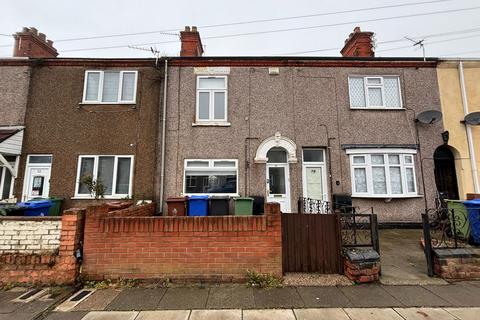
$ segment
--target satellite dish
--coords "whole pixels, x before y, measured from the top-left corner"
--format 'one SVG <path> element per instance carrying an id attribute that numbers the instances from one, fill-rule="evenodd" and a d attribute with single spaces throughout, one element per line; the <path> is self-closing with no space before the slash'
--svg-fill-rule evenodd
<path id="1" fill-rule="evenodd" d="M 466 115 L 464 120 L 465 122 L 465 124 L 474 125 L 480 125 L 480 112 L 472 112 Z"/>
<path id="2" fill-rule="evenodd" d="M 416 121 L 426 124 L 433 124 L 441 120 L 442 118 L 442 114 L 440 111 L 436 110 L 426 110 L 428 111 L 424 111 L 417 115 Z"/>

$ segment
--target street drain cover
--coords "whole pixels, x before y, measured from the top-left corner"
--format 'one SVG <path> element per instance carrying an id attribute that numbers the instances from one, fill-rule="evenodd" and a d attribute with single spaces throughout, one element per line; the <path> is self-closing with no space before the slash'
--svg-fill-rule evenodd
<path id="1" fill-rule="evenodd" d="M 83 290 L 69 299 L 71 301 L 78 301 L 90 294 L 93 291 L 89 290 Z"/>
<path id="2" fill-rule="evenodd" d="M 37 288 L 32 290 L 31 290 L 27 292 L 19 297 L 17 298 L 20 300 L 25 300 L 40 292 L 41 291 L 43 290 L 38 288 Z"/>

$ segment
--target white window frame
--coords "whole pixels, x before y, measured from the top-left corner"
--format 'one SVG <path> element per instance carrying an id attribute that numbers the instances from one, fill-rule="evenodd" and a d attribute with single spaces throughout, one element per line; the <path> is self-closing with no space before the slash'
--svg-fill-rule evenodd
<path id="1" fill-rule="evenodd" d="M 302 149 L 302 176 L 303 184 L 302 182 L 303 190 L 303 196 L 307 198 L 307 187 L 306 172 L 307 168 L 312 167 L 320 167 L 322 172 L 323 196 L 323 201 L 328 201 L 329 197 L 329 192 L 327 183 L 326 170 L 326 153 L 324 148 L 310 148 L 306 147 Z M 323 161 L 304 161 L 304 150 L 318 150 L 322 152 L 323 156 Z"/>
<path id="2" fill-rule="evenodd" d="M 194 195 L 224 196 L 239 196 L 239 184 L 238 163 L 238 159 L 184 159 L 183 178 L 183 195 L 189 196 Z M 232 172 L 235 171 L 236 177 L 236 187 L 237 193 L 186 193 L 186 171 L 191 170 L 201 172 L 202 170 L 211 172 L 212 171 L 226 171 L 226 169 L 232 170 Z M 214 167 L 214 162 L 221 162 L 224 161 L 235 162 L 235 167 Z M 194 161 L 208 162 L 208 167 L 187 167 L 187 162 L 196 162 Z"/>
<path id="3" fill-rule="evenodd" d="M 85 72 L 83 93 L 82 104 L 136 104 L 136 98 L 138 78 L 138 70 L 86 70 Z M 119 85 L 118 92 L 117 101 L 109 102 L 103 102 L 103 93 L 104 73 L 107 72 L 119 72 Z M 87 89 L 88 75 L 91 73 L 100 73 L 99 84 L 97 100 L 86 100 Z M 135 77 L 133 95 L 133 100 L 122 100 L 123 74 L 125 73 L 134 73 Z"/>
<path id="4" fill-rule="evenodd" d="M 224 124 L 228 123 L 228 76 L 208 76 L 204 75 L 202 76 L 197 76 L 196 91 L 196 111 L 195 120 L 197 124 L 213 124 L 217 123 L 220 124 Z M 214 119 L 214 100 L 215 92 L 220 92 L 224 93 L 225 99 L 224 103 L 225 109 L 224 115 L 225 115 L 223 119 Z M 209 93 L 209 119 L 199 119 L 199 97 L 201 92 Z M 212 89 L 204 88 L 200 89 L 200 83 L 201 79 L 211 79 L 214 78 L 221 78 L 225 80 L 225 85 L 224 89 Z"/>
<path id="5" fill-rule="evenodd" d="M 77 171 L 75 189 L 75 199 L 92 199 L 95 197 L 90 194 L 79 193 L 80 184 L 80 180 L 81 162 L 83 158 L 94 158 L 93 174 L 93 178 L 97 180 L 99 157 L 114 157 L 113 177 L 112 182 L 112 195 L 105 195 L 103 199 L 121 199 L 127 197 L 131 197 L 132 193 L 133 185 L 132 187 L 134 171 L 134 155 L 80 155 L 78 158 L 77 167 Z M 129 189 L 128 194 L 116 194 L 115 189 L 117 177 L 117 170 L 118 158 L 131 158 L 130 166 Z"/>
<path id="6" fill-rule="evenodd" d="M 401 198 L 418 197 L 418 189 L 415 168 L 415 156 L 418 150 L 412 149 L 407 149 L 379 148 L 377 149 L 349 149 L 345 151 L 350 156 L 350 165 L 352 197 L 377 198 Z M 384 194 L 375 194 L 373 191 L 373 180 L 372 167 L 384 167 L 385 169 L 386 188 L 387 192 Z M 393 194 L 391 190 L 390 172 L 389 167 L 400 167 L 402 183 L 402 194 Z M 366 172 L 367 192 L 357 192 L 355 189 L 355 180 L 354 169 L 356 168 L 364 168 Z M 411 168 L 413 172 L 414 192 L 408 191 L 408 187 L 406 177 L 406 168 Z M 371 155 L 383 155 L 384 159 L 384 164 L 372 164 L 371 159 Z M 399 155 L 400 160 L 400 164 L 389 164 L 388 159 L 388 155 Z M 362 155 L 365 159 L 365 163 L 354 163 L 353 157 Z M 406 163 L 404 159 L 408 156 L 412 158 L 412 163 Z"/>
<path id="7" fill-rule="evenodd" d="M 399 75 L 371 75 L 367 76 L 363 75 L 348 75 L 348 83 L 349 99 L 350 109 L 356 109 L 363 110 L 367 109 L 372 110 L 404 110 L 403 103 L 401 83 Z M 385 106 L 385 99 L 384 78 L 396 78 L 398 85 L 398 90 L 400 106 L 396 107 L 389 107 Z M 352 106 L 352 95 L 350 89 L 350 83 L 352 78 L 362 78 L 364 82 L 364 89 L 365 107 Z M 382 93 L 382 101 L 383 105 L 377 106 L 371 106 L 370 104 L 368 90 L 370 88 L 380 88 Z M 380 79 L 380 84 L 368 84 L 368 79 Z"/>
<path id="8" fill-rule="evenodd" d="M 5 200 L 5 199 L 1 199 L 2 197 L 5 181 L 6 172 L 10 170 L 5 166 L 1 165 L 0 166 L 0 200 Z M 10 199 L 14 197 L 13 192 L 14 186 L 16 179 L 14 175 L 10 172 L 12 176 L 11 181 L 9 188 L 9 192 L 7 200 L 8 199 Z M 15 156 L 15 163 L 9 162 L 11 166 L 17 169 L 15 169 L 18 173 L 18 168 L 19 156 Z"/>

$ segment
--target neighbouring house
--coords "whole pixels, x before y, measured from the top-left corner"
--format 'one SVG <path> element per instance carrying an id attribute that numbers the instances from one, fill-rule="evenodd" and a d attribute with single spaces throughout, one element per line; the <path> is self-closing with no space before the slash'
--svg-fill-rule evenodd
<path id="1" fill-rule="evenodd" d="M 182 47 L 180 57 L 167 58 L 168 78 L 166 97 L 165 172 L 164 196 L 193 195 L 261 196 L 268 202 L 279 202 L 283 212 L 297 212 L 297 199 L 304 197 L 334 202 L 346 195 L 352 197 L 353 205 L 365 209 L 372 207 L 382 222 L 419 222 L 421 213 L 428 207 L 433 206 L 436 194 L 433 156 L 436 149 L 442 144 L 442 122 L 427 124 L 416 121 L 417 115 L 426 110 L 440 111 L 440 99 L 437 80 L 437 59 L 399 58 L 374 57 L 372 33 L 356 28 L 345 42 L 341 57 L 204 57 L 200 35 L 196 28 L 187 28 L 181 33 Z"/>
<path id="2" fill-rule="evenodd" d="M 27 28 L 15 36 L 21 40 L 21 49 L 15 43 L 15 53 L 20 52 L 29 59 L 15 60 L 18 66 L 12 72 L 17 79 L 21 70 L 30 70 L 26 77 L 30 79 L 23 144 L 15 192 L 16 197 L 23 201 L 38 197 L 55 196 L 65 198 L 64 207 L 86 207 L 94 198 L 86 179 L 101 184 L 104 190 L 104 200 L 128 198 L 154 199 L 155 193 L 158 122 L 158 108 L 160 96 L 161 73 L 157 70 L 154 59 L 112 59 L 58 58 L 50 40 L 41 42 L 45 54 L 39 54 L 40 49 L 32 50 L 45 36 L 39 33 L 33 28 Z M 21 93 L 17 102 L 26 100 L 27 91 Z M 1 59 L 0 65 L 8 64 L 11 59 Z M 18 83 L 8 85 L 19 87 Z M 9 75 L 2 73 L 2 78 Z M 16 100 L 13 95 L 10 100 Z"/>
<path id="3" fill-rule="evenodd" d="M 442 59 L 439 63 L 437 70 L 444 127 L 446 131 L 444 144 L 435 150 L 435 175 L 438 191 L 445 193 L 446 197 L 452 199 L 466 199 L 468 193 L 480 194 L 480 175 L 478 169 L 480 165 L 480 97 L 479 93 L 480 73 L 480 59 Z"/>

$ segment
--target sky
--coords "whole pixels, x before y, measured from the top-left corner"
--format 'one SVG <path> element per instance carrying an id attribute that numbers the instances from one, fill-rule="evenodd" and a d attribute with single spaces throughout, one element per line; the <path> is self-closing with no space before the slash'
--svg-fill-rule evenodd
<path id="1" fill-rule="evenodd" d="M 381 0 L 357 1 L 335 0 L 245 0 L 240 1 L 214 0 L 191 1 L 133 0 L 2 0 L 0 24 L 0 57 L 10 57 L 13 50 L 13 34 L 25 27 L 35 27 L 53 41 L 61 57 L 153 57 L 149 49 L 153 48 L 162 55 L 177 56 L 180 50 L 178 32 L 188 25 L 197 26 L 201 36 L 206 56 L 340 56 L 339 51 L 351 31 L 358 25 L 362 30 L 375 32 L 376 56 L 407 57 L 422 57 L 422 50 L 405 36 L 415 41 L 424 40 L 426 55 L 432 57 L 480 57 L 480 0 Z M 128 33 L 140 33 L 144 34 L 88 39 L 77 39 L 102 36 L 121 35 Z"/>

